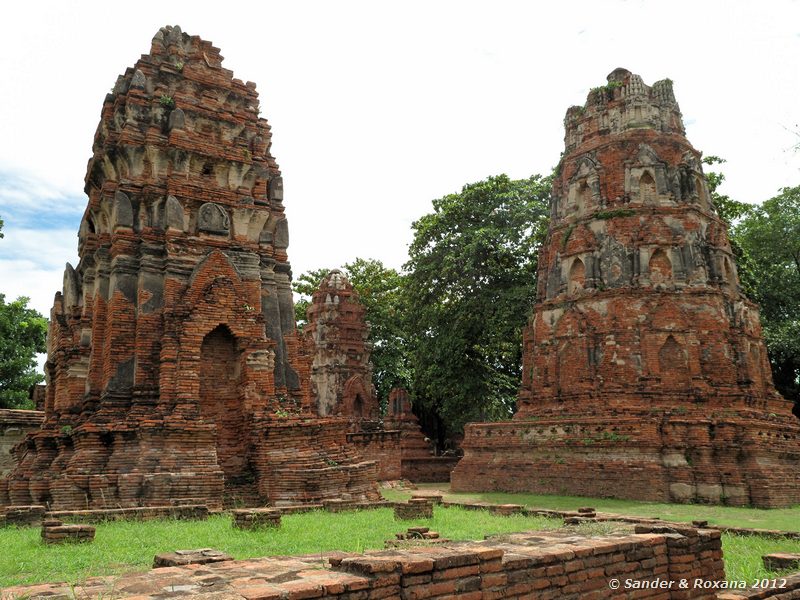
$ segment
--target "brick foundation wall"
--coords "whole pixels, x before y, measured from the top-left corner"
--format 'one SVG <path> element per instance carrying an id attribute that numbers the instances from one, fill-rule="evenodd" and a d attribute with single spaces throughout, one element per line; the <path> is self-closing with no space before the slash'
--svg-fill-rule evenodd
<path id="1" fill-rule="evenodd" d="M 401 432 L 397 430 L 379 430 L 375 431 L 366 431 L 346 434 L 348 443 L 353 445 L 366 460 L 375 460 L 378 468 L 378 480 L 383 481 L 397 480 L 402 478 L 401 471 Z"/>
<path id="2" fill-rule="evenodd" d="M 452 480 L 453 491 L 495 490 L 500 491 L 618 497 L 651 501 L 716 503 L 776 507 L 792 505 L 800 495 L 800 450 L 795 441 L 800 433 L 800 427 L 751 418 L 712 419 L 689 415 L 642 415 L 601 420 L 577 419 L 548 419 L 467 425 L 464 459 L 454 469 Z M 788 430 L 794 437 L 784 437 Z"/>
<path id="3" fill-rule="evenodd" d="M 14 456 L 11 451 L 19 443 L 24 439 L 27 434 L 39 429 L 44 418 L 44 413 L 39 411 L 0 409 L 0 479 L 8 474 L 17 464 Z"/>
<path id="4" fill-rule="evenodd" d="M 168 585 L 192 586 L 192 595 L 225 594 L 225 598 L 340 598 L 350 600 L 369 598 L 394 598 L 406 600 L 439 597 L 481 600 L 525 598 L 583 600 L 632 597 L 630 589 L 611 590 L 610 579 L 617 579 L 624 588 L 626 581 L 697 579 L 715 581 L 724 580 L 720 535 L 717 531 L 685 529 L 680 533 L 655 533 L 588 538 L 550 532 L 503 535 L 503 541 L 471 542 L 375 552 L 359 555 L 337 554 L 328 558 L 330 568 L 320 568 L 320 556 L 236 561 L 204 566 L 189 565 L 129 576 L 122 579 L 94 578 L 82 584 L 82 592 L 88 596 L 100 593 L 112 583 L 119 596 L 138 594 L 137 598 L 155 598 Z M 717 596 L 714 591 L 692 587 L 679 590 L 674 589 L 645 589 L 635 591 L 635 598 L 712 600 Z M 63 593 L 61 585 L 35 587 L 37 593 Z M 32 588 L 19 587 L 5 590 L 9 597 L 29 593 Z M 216 582 L 211 586 L 201 584 L 201 580 Z"/>
<path id="5" fill-rule="evenodd" d="M 402 459 L 402 478 L 415 483 L 438 483 L 449 482 L 451 477 L 451 472 L 460 460 L 460 457 L 434 456 L 427 457 L 407 458 Z"/>

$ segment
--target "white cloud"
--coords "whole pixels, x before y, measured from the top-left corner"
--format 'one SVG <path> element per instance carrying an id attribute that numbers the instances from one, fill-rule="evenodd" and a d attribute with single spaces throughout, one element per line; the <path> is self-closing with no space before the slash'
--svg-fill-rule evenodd
<path id="1" fill-rule="evenodd" d="M 66 229 L 58 229 L 43 231 L 9 228 L 4 230 L 5 237 L 0 242 L 0 292 L 6 295 L 7 299 L 13 299 L 19 296 L 26 296 L 31 299 L 30 306 L 48 317 L 55 292 L 61 290 L 64 267 L 67 260 L 77 265 L 77 240 L 75 231 Z"/>

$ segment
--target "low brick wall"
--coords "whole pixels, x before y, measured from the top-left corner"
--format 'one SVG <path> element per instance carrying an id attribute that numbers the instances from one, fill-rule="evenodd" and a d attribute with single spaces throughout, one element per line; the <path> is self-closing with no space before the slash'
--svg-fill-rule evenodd
<path id="1" fill-rule="evenodd" d="M 231 511 L 232 521 L 233 527 L 241 529 L 257 529 L 267 527 L 279 528 L 281 524 L 281 514 L 279 510 L 266 508 L 259 508 L 257 509 L 240 509 Z"/>
<path id="2" fill-rule="evenodd" d="M 61 521 L 56 519 L 48 519 L 42 522 L 41 537 L 44 543 L 49 544 L 57 544 L 73 542 L 83 543 L 92 542 L 95 536 L 95 528 L 89 525 L 65 524 Z"/>
<path id="3" fill-rule="evenodd" d="M 351 433 L 346 434 L 348 443 L 354 446 L 361 455 L 367 460 L 377 461 L 379 481 L 388 481 L 401 479 L 401 432 L 397 430 L 377 430 Z"/>
<path id="4" fill-rule="evenodd" d="M 204 520 L 208 518 L 209 511 L 206 505 L 181 505 L 177 506 L 166 506 L 108 509 L 65 511 L 51 511 L 46 514 L 48 518 L 87 523 L 93 523 L 114 520 L 142 520 L 165 519 Z"/>
<path id="5" fill-rule="evenodd" d="M 401 470 L 402 479 L 406 479 L 415 483 L 441 483 L 450 481 L 451 473 L 460 460 L 460 457 L 442 456 L 428 456 L 402 459 Z"/>
<path id="6" fill-rule="evenodd" d="M 139 599 L 162 597 L 165 589 L 180 589 L 194 597 L 289 599 L 331 598 L 420 600 L 424 598 L 458 598 L 462 600 L 483 600 L 529 598 L 556 598 L 566 600 L 598 600 L 610 598 L 692 599 L 713 600 L 717 592 L 692 585 L 688 589 L 644 587 L 631 591 L 633 583 L 657 580 L 666 584 L 676 579 L 689 578 L 712 582 L 724 580 L 720 535 L 718 531 L 687 529 L 682 532 L 649 533 L 588 538 L 564 532 L 534 532 L 506 535 L 494 540 L 371 552 L 360 555 L 340 553 L 327 554 L 329 568 L 320 568 L 321 555 L 256 559 L 198 566 L 189 565 L 153 570 L 144 574 L 89 579 L 81 585 L 81 594 L 93 598 L 113 588 L 117 597 L 135 596 Z M 7 588 L 2 597 L 70 593 L 63 584 Z M 621 589 L 614 590 L 617 581 Z"/>
<path id="7" fill-rule="evenodd" d="M 433 501 L 423 498 L 413 498 L 406 503 L 396 503 L 394 506 L 394 518 L 399 520 L 430 519 L 433 517 Z"/>
<path id="8" fill-rule="evenodd" d="M 44 419 L 44 412 L 40 411 L 0 409 L 0 479 L 6 476 L 16 465 L 16 460 L 11 450 L 25 438 L 26 434 L 39 429 Z"/>
<path id="9" fill-rule="evenodd" d="M 26 505 L 22 506 L 8 506 L 0 510 L 0 524 L 5 525 L 27 526 L 40 524 L 46 513 L 46 507 L 42 505 Z"/>

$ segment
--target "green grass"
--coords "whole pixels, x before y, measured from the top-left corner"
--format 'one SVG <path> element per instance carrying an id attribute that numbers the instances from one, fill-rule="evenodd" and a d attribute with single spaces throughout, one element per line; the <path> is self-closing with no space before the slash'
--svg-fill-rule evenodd
<path id="1" fill-rule="evenodd" d="M 653 503 L 629 500 L 588 498 L 584 497 L 501 493 L 497 492 L 477 493 L 452 493 L 446 484 L 420 484 L 419 489 L 438 489 L 445 493 L 445 500 L 460 501 L 476 501 L 496 503 L 513 503 L 538 508 L 561 510 L 573 510 L 579 507 L 591 506 L 600 511 L 647 517 L 657 517 L 666 520 L 688 522 L 695 520 L 706 520 L 711 524 L 737 527 L 775 529 L 790 531 L 800 531 L 800 506 L 786 509 L 761 509 L 706 505 Z M 410 493 L 394 490 L 383 490 L 384 496 L 391 500 L 400 500 L 410 497 Z"/>
<path id="2" fill-rule="evenodd" d="M 94 543 L 46 546 L 40 539 L 39 528 L 0 528 L 0 587 L 34 583 L 64 581 L 79 585 L 86 577 L 149 570 L 154 554 L 181 549 L 212 547 L 226 552 L 239 559 L 263 556 L 309 554 L 335 550 L 358 552 L 383 547 L 383 542 L 412 525 L 428 526 L 453 540 L 482 539 L 485 535 L 558 528 L 562 520 L 517 515 L 505 517 L 481 511 L 436 507 L 433 520 L 395 521 L 391 509 L 336 513 L 316 512 L 284 516 L 281 528 L 256 531 L 242 531 L 232 528 L 229 515 L 217 515 L 205 521 L 123 521 L 98 524 Z M 604 511 L 685 521 L 701 518 L 717 524 L 795 530 L 800 526 L 797 509 L 768 511 L 727 507 L 657 504 L 618 500 L 494 493 L 482 494 L 451 494 L 445 490 L 448 499 L 522 504 L 539 508 L 572 509 L 582 506 L 592 506 Z M 726 575 L 731 581 L 773 578 L 780 574 L 764 571 L 761 555 L 776 551 L 800 552 L 800 541 L 723 535 Z M 576 532 L 585 535 L 604 535 L 620 524 L 595 523 L 579 526 Z M 383 494 L 390 500 L 401 500 L 411 495 L 407 492 L 386 489 Z M 419 487 L 435 489 L 441 486 L 427 485 Z"/>
<path id="3" fill-rule="evenodd" d="M 764 578 L 772 579 L 782 574 L 768 571 L 764 569 L 761 557 L 766 554 L 777 552 L 787 552 L 800 553 L 800 540 L 784 540 L 760 537 L 724 534 L 722 539 L 726 576 L 729 581 L 745 581 L 749 584 L 755 580 Z"/>
<path id="4" fill-rule="evenodd" d="M 503 517 L 486 512 L 436 507 L 433 520 L 394 521 L 392 510 L 387 508 L 355 512 L 333 513 L 320 512 L 283 516 L 281 528 L 256 531 L 243 531 L 232 528 L 230 515 L 211 516 L 207 521 L 122 521 L 97 524 L 95 542 L 87 544 L 45 545 L 40 538 L 40 529 L 35 527 L 23 528 L 9 527 L 0 530 L 0 587 L 33 583 L 65 581 L 74 584 L 88 577 L 148 570 L 155 554 L 182 549 L 210 547 L 226 552 L 238 559 L 275 555 L 308 554 L 335 550 L 359 552 L 369 549 L 383 548 L 384 541 L 414 525 L 428 526 L 445 537 L 456 540 L 483 539 L 484 535 L 560 527 L 563 523 L 557 519 L 517 516 Z"/>

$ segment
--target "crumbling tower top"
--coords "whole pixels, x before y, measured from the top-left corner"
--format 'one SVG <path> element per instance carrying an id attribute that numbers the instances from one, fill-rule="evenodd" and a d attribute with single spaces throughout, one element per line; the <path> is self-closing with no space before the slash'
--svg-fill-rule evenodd
<path id="1" fill-rule="evenodd" d="M 672 81 L 667 78 L 659 81 L 648 87 L 639 76 L 623 68 L 617 68 L 607 76 L 607 85 L 591 89 L 584 105 L 569 107 L 565 117 L 565 155 L 586 144 L 600 144 L 602 139 L 611 134 L 617 134 L 636 129 L 650 129 L 663 134 L 685 135 L 680 109 L 673 93 Z"/>

